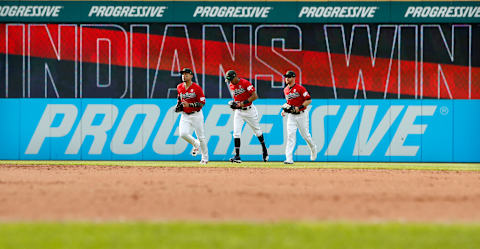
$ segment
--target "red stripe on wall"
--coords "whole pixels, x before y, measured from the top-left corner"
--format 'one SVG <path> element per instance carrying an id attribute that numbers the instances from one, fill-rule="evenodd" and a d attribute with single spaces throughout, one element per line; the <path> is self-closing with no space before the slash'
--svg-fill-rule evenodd
<path id="1" fill-rule="evenodd" d="M 298 75 L 304 84 L 310 85 L 348 89 L 358 89 L 358 97 L 362 97 L 363 91 L 387 92 L 396 94 L 448 98 L 465 99 L 469 98 L 480 99 L 480 67 L 471 67 L 471 77 L 469 77 L 469 68 L 465 66 L 425 63 L 421 65 L 412 61 L 394 60 L 383 58 L 376 58 L 374 67 L 370 57 L 352 55 L 347 67 L 345 54 L 330 54 L 330 59 L 327 52 L 305 51 L 283 51 L 279 48 L 260 46 L 255 47 L 248 44 L 237 44 L 215 41 L 207 41 L 170 36 L 150 35 L 147 39 L 147 34 L 125 32 L 113 26 L 111 30 L 71 25 L 41 25 L 32 24 L 8 26 L 8 53 L 14 55 L 23 55 L 23 38 L 25 38 L 27 56 L 71 61 L 78 60 L 88 63 L 97 63 L 97 48 L 102 52 L 98 58 L 99 63 L 106 64 L 110 60 L 113 65 L 125 66 L 130 64 L 130 48 L 132 52 L 132 67 L 149 68 L 155 70 L 170 70 L 177 65 L 193 68 L 197 74 L 221 75 L 220 66 L 225 70 L 235 69 L 240 77 L 249 78 L 255 75 L 273 75 L 275 81 L 282 82 L 281 74 L 287 70 L 298 70 L 295 65 L 303 70 Z M 0 41 L 6 41 L 6 24 L 0 24 Z M 0 53 L 5 54 L 7 50 L 7 45 L 0 46 Z M 149 44 L 149 57 L 147 62 L 147 40 Z M 259 79 L 269 79 L 267 76 Z"/>

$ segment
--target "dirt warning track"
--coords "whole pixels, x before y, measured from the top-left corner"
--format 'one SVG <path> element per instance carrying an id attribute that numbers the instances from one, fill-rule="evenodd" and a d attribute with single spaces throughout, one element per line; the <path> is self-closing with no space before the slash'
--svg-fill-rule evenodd
<path id="1" fill-rule="evenodd" d="M 98 220 L 103 221 L 134 220 L 201 220 L 268 221 L 291 220 L 344 220 L 367 221 L 437 221 L 441 222 L 460 221 L 480 221 L 480 172 L 476 171 L 363 170 L 325 169 L 180 168 L 144 167 L 79 166 L 0 166 L 0 220 L 6 221 L 13 220 Z"/>

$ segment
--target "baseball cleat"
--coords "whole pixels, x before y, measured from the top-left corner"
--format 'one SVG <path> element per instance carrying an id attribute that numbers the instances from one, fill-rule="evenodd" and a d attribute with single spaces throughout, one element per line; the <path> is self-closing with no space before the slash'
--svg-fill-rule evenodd
<path id="1" fill-rule="evenodd" d="M 199 163 L 199 164 L 204 165 L 206 165 L 208 162 L 208 160 L 204 160 L 202 159 Z"/>
<path id="2" fill-rule="evenodd" d="M 191 152 L 191 155 L 195 157 L 196 156 L 199 154 L 200 143 L 198 141 L 195 143 L 197 146 L 194 145 L 194 146 Z"/>
<path id="3" fill-rule="evenodd" d="M 318 151 L 317 152 L 317 147 L 316 144 L 312 150 L 311 149 L 311 154 L 310 159 L 311 161 L 315 161 L 316 160 Z"/>
<path id="4" fill-rule="evenodd" d="M 239 156 L 234 156 L 236 157 L 230 158 L 230 162 L 235 163 L 242 163 L 242 162 Z"/>
<path id="5" fill-rule="evenodd" d="M 195 157 L 196 156 L 198 155 L 199 149 L 200 148 L 193 148 L 191 152 L 191 155 Z"/>
<path id="6" fill-rule="evenodd" d="M 294 164 L 294 162 L 292 161 L 288 161 L 286 160 L 282 163 L 287 164 Z"/>
<path id="7" fill-rule="evenodd" d="M 268 153 L 263 153 L 263 161 L 266 162 L 269 160 L 269 156 Z"/>

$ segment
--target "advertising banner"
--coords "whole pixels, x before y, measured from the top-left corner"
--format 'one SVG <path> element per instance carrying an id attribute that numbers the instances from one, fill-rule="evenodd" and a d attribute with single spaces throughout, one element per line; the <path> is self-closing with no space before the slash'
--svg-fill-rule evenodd
<path id="1" fill-rule="evenodd" d="M 192 147 L 179 137 L 178 128 L 179 114 L 174 112 L 175 100 L 163 99 L 23 99 L 2 99 L 0 103 L 0 114 L 3 121 L 0 126 L 1 149 L 0 159 L 104 160 L 200 160 L 189 155 Z M 314 141 L 319 148 L 318 161 L 441 162 L 479 162 L 480 131 L 478 127 L 480 120 L 480 101 L 476 100 L 325 100 L 315 99 L 309 109 L 310 129 Z M 207 99 L 207 103 L 203 110 L 210 160 L 228 161 L 233 152 L 233 113 L 224 99 Z M 286 121 L 280 114 L 280 105 L 285 101 L 277 99 L 262 99 L 255 102 L 271 161 L 285 161 Z M 261 161 L 261 147 L 249 126 L 244 126 L 242 133 L 241 155 L 244 161 Z M 294 161 L 309 161 L 310 151 L 298 133 Z"/>
<path id="2" fill-rule="evenodd" d="M 83 1 L 5 1 L 0 4 L 0 18 L 8 22 L 45 22 L 49 23 L 78 22 L 92 22 L 96 23 L 107 22 L 199 22 L 210 23 L 214 22 L 257 23 L 398 23 L 455 23 L 478 22 L 480 15 L 480 5 L 478 1 L 357 1 L 321 1 L 317 2 L 307 1 L 210 1 Z"/>
<path id="3" fill-rule="evenodd" d="M 152 24 L 0 24 L 0 57 L 0 98 L 176 98 L 176 86 L 180 81 L 179 71 L 186 66 L 194 72 L 194 81 L 201 85 L 207 98 L 231 98 L 224 80 L 226 71 L 232 69 L 255 85 L 261 98 L 283 98 L 284 79 L 282 75 L 288 70 L 294 70 L 297 75 L 297 82 L 306 86 L 313 98 L 354 99 L 422 99 L 426 98 L 445 99 L 480 99 L 480 25 L 476 24 L 220 24 L 171 24 L 156 23 Z"/>

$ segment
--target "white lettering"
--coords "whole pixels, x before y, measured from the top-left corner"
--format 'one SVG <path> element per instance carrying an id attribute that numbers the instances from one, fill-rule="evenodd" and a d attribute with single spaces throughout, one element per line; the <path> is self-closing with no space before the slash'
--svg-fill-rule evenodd
<path id="1" fill-rule="evenodd" d="M 436 106 L 409 106 L 395 134 L 387 151 L 386 156 L 415 156 L 420 146 L 414 145 L 406 146 L 404 144 L 407 139 L 408 135 L 415 134 L 423 134 L 428 126 L 425 124 L 420 125 L 414 124 L 415 120 L 418 116 L 431 116 L 435 113 Z"/>
<path id="2" fill-rule="evenodd" d="M 127 107 L 118 123 L 116 130 L 111 130 L 119 114 L 117 106 L 109 104 L 88 104 L 82 115 L 78 115 L 77 106 L 68 104 L 48 104 L 43 113 L 25 151 L 26 155 L 39 153 L 44 143 L 65 140 L 46 140 L 50 138 L 60 138 L 67 139 L 68 144 L 64 155 L 78 154 L 86 138 L 91 137 L 92 144 L 88 149 L 88 154 L 102 155 L 108 153 L 123 155 L 131 155 L 141 153 L 148 144 L 156 154 L 173 156 L 184 153 L 188 144 L 179 137 L 177 122 L 179 114 L 174 112 L 174 107 L 169 108 L 163 120 L 159 120 L 160 108 L 155 104 L 134 104 Z M 426 121 L 417 117 L 433 116 L 436 109 L 436 105 L 424 106 L 391 105 L 382 116 L 378 115 L 379 105 L 321 105 L 311 110 L 312 137 L 322 154 L 328 157 L 341 155 L 347 157 L 379 155 L 412 157 L 417 155 L 421 145 L 419 136 L 412 136 L 408 139 L 408 135 L 423 135 L 427 127 Z M 232 144 L 233 113 L 226 104 L 216 104 L 211 106 L 205 121 L 206 141 L 213 137 L 217 144 L 210 144 L 210 152 L 214 155 L 229 155 Z M 274 117 L 276 121 L 260 124 L 268 142 L 270 155 L 284 155 L 284 145 L 286 140 L 285 119 L 281 122 L 276 118 L 280 118 L 280 108 L 274 104 L 258 105 L 258 117 L 262 122 L 262 116 Z M 258 155 L 261 151 L 252 129 L 248 127 L 242 131 L 242 155 Z M 306 145 L 299 145 L 295 154 L 301 156 L 309 155 L 309 150 Z M 81 116 L 78 126 L 74 127 L 77 116 Z M 269 136 L 280 136 L 281 130 L 283 136 L 270 140 Z M 153 130 L 160 125 L 152 141 Z M 358 113 L 363 107 L 362 114 L 357 120 Z M 399 121 L 401 112 L 405 111 L 403 117 Z M 106 149 L 104 149 L 106 142 L 111 140 Z M 396 130 L 390 131 L 397 124 Z M 393 136 L 387 136 L 390 132 Z M 389 143 L 389 147 L 383 145 Z"/>
<path id="3" fill-rule="evenodd" d="M 325 155 L 330 156 L 337 156 L 347 136 L 356 117 L 360 108 L 360 105 L 348 105 L 346 110 L 335 132 L 325 153 Z"/>
<path id="4" fill-rule="evenodd" d="M 298 16 L 299 18 L 308 13 L 309 13 L 309 10 L 314 8 L 304 7 L 306 6 L 302 7 L 300 12 Z"/>
<path id="5" fill-rule="evenodd" d="M 164 13 L 167 8 L 166 6 L 91 6 L 88 16 L 103 17 L 163 17 Z"/>
<path id="6" fill-rule="evenodd" d="M 147 104 L 144 105 L 138 104 L 132 105 L 126 110 L 114 135 L 110 146 L 113 153 L 118 154 L 136 154 L 141 152 L 144 148 L 154 128 L 160 114 L 160 110 L 157 105 Z M 129 144 L 125 144 L 125 140 L 127 135 L 131 128 L 135 119 L 139 114 L 144 114 L 145 116 L 139 129 L 135 137 L 133 142 Z"/>
<path id="7" fill-rule="evenodd" d="M 3 17 L 19 17 L 17 16 L 24 17 L 58 17 L 63 6 L 40 6 L 24 5 L 18 6 L 15 5 L 11 6 L 0 6 L 0 16 Z"/>
<path id="8" fill-rule="evenodd" d="M 68 104 L 48 104 L 46 107 L 33 135 L 25 152 L 25 154 L 38 154 L 44 141 L 48 137 L 62 137 L 67 135 L 71 130 L 77 116 L 78 111 L 75 105 Z M 58 126 L 52 127 L 54 120 L 57 115 L 64 115 L 62 121 Z"/>
<path id="9" fill-rule="evenodd" d="M 404 15 L 405 18 L 409 17 L 414 18 L 452 18 L 479 17 L 480 10 L 480 6 L 415 6 L 409 6 L 405 12 Z"/>
<path id="10" fill-rule="evenodd" d="M 267 18 L 272 8 L 273 7 L 259 7 L 237 6 L 197 6 L 193 14 L 193 17 L 221 18 Z"/>
<path id="11" fill-rule="evenodd" d="M 118 110 L 116 106 L 109 104 L 88 104 L 79 124 L 64 154 L 77 154 L 86 137 L 89 136 L 93 136 L 93 141 L 88 154 L 101 154 L 107 138 L 106 132 L 111 129 L 116 119 L 118 114 Z M 93 125 L 92 123 L 97 115 L 103 115 L 103 118 L 100 124 Z"/>
<path id="12" fill-rule="evenodd" d="M 301 18 L 305 17 L 306 18 L 374 18 L 375 12 L 380 8 L 376 6 L 367 7 L 359 6 L 349 6 L 337 7 L 339 6 L 331 7 L 311 7 L 303 6 L 300 10 L 298 17 Z"/>
<path id="13" fill-rule="evenodd" d="M 375 117 L 377 112 L 378 106 L 370 106 L 368 105 L 364 107 L 361 121 L 353 153 L 354 156 L 367 156 L 371 155 L 380 142 L 383 138 L 388 130 L 394 122 L 402 110 L 404 106 L 391 106 L 386 113 L 371 136 L 370 135 Z"/>

